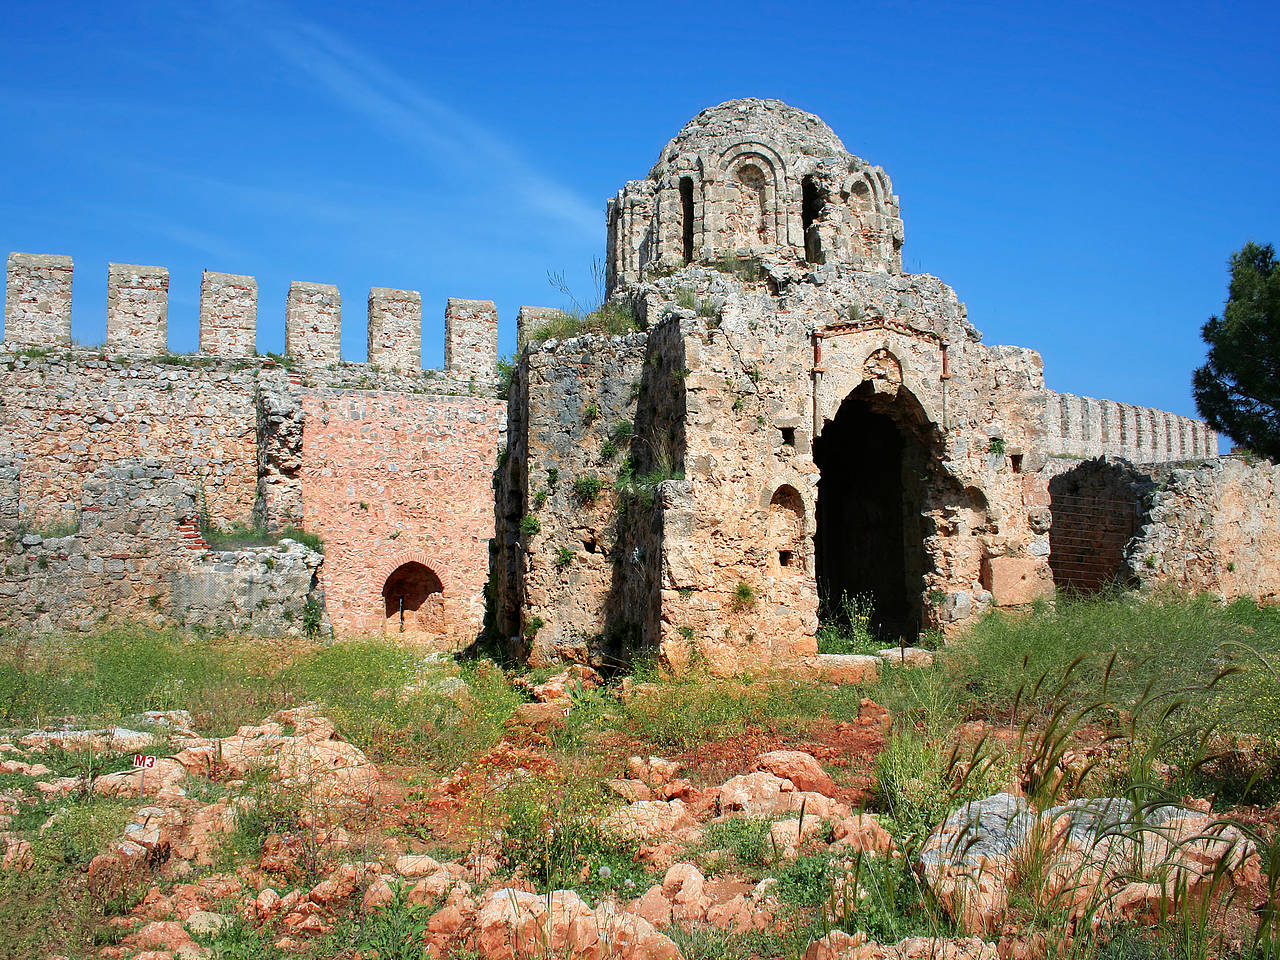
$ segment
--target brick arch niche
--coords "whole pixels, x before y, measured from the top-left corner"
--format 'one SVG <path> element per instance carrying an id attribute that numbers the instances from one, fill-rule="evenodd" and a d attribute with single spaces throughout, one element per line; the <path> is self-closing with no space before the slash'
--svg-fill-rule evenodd
<path id="1" fill-rule="evenodd" d="M 384 616 L 384 633 L 390 636 L 403 635 L 409 637 L 437 637 L 447 633 L 443 588 L 440 578 L 428 565 L 416 560 L 409 560 L 396 567 L 387 577 L 382 588 Z"/>

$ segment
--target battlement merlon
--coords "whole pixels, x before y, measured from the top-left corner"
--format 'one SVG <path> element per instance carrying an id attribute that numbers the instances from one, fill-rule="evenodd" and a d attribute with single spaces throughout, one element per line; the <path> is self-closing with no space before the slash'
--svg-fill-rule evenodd
<path id="1" fill-rule="evenodd" d="M 303 365 L 323 366 L 339 362 L 341 358 L 341 294 L 335 285 L 297 281 L 293 281 L 290 285 L 286 307 L 285 338 L 285 353 Z"/>
<path id="2" fill-rule="evenodd" d="M 202 277 L 200 309 L 199 352 L 207 355 L 230 358 L 251 357 L 256 353 L 256 331 L 258 288 L 255 277 L 214 272 L 205 270 Z"/>
<path id="3" fill-rule="evenodd" d="M 418 291 L 374 287 L 370 289 L 368 305 L 368 362 L 381 368 L 402 372 L 418 372 L 421 368 L 421 321 L 422 317 L 421 296 Z"/>
<path id="4" fill-rule="evenodd" d="M 527 336 L 545 320 L 564 315 L 564 311 L 558 308 L 539 307 L 526 305 L 520 307 L 517 314 L 516 323 L 517 346 L 522 345 L 526 342 Z"/>
<path id="5" fill-rule="evenodd" d="M 493 301 L 449 298 L 446 305 L 445 322 L 444 366 L 447 373 L 463 379 L 492 380 L 496 375 L 498 351 L 498 313 Z"/>
<path id="6" fill-rule="evenodd" d="M 12 252 L 7 261 L 5 324 L 5 342 L 11 345 L 27 347 L 53 347 L 70 345 L 73 265 L 72 258 L 66 256 L 40 255 Z"/>
<path id="7" fill-rule="evenodd" d="M 167 352 L 169 273 L 164 267 L 109 263 L 106 332 L 106 346 L 112 353 L 155 356 Z"/>
<path id="8" fill-rule="evenodd" d="M 1161 410 L 1047 390 L 1045 394 L 1045 449 L 1048 454 L 1086 459 L 1103 456 L 1122 458 L 1138 464 L 1174 462 L 1214 457 L 1218 456 L 1218 434 L 1202 421 L 1180 416 Z"/>

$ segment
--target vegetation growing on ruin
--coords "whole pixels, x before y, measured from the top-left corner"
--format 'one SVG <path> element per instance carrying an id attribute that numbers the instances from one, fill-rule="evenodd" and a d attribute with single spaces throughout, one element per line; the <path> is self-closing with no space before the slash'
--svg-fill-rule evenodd
<path id="1" fill-rule="evenodd" d="M 204 522 L 200 524 L 200 533 L 211 548 L 221 550 L 234 550 L 251 547 L 272 546 L 285 539 L 293 540 L 317 552 L 323 552 L 323 541 L 320 536 L 295 526 L 287 526 L 279 530 L 272 530 L 258 526 L 242 524 L 236 524 L 226 528 L 220 528 L 208 522 Z"/>
<path id="2" fill-rule="evenodd" d="M 620 336 L 637 331 L 641 328 L 629 302 L 606 300 L 604 294 L 605 285 L 603 264 L 597 259 L 592 266 L 594 296 L 586 306 L 574 294 L 561 272 L 548 272 L 548 280 L 552 287 L 565 297 L 569 305 L 561 309 L 558 314 L 548 314 L 523 333 L 523 339 L 518 346 L 522 348 L 526 343 L 555 339 L 560 340 L 586 335 Z"/>
<path id="3" fill-rule="evenodd" d="M 575 478 L 572 485 L 574 497 L 581 505 L 590 505 L 594 503 L 604 487 L 604 482 L 599 476 L 585 474 Z"/>
<path id="4" fill-rule="evenodd" d="M 816 637 L 819 654 L 864 654 L 873 653 L 882 646 L 871 633 L 873 602 L 869 596 L 845 594 L 839 604 L 826 605 L 820 612 L 819 626 Z"/>
<path id="5" fill-rule="evenodd" d="M 758 258 L 741 256 L 726 252 L 713 261 L 712 266 L 717 270 L 735 277 L 740 280 L 747 282 L 759 281 L 763 276 L 762 264 Z"/>

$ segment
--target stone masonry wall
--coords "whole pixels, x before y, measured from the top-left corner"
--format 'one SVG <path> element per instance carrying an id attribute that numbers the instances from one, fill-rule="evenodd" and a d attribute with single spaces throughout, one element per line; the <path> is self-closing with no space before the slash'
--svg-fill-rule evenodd
<path id="1" fill-rule="evenodd" d="M 322 555 L 292 541 L 234 551 L 210 551 L 198 532 L 195 486 L 158 460 L 134 460 L 103 467 L 86 478 L 75 522 L 65 530 L 33 532 L 16 523 L 17 501 L 0 495 L 0 528 L 9 531 L 0 550 L 5 575 L 0 585 L 0 623 L 20 630 L 88 630 L 104 624 L 127 621 L 275 635 L 325 632 L 323 605 L 316 578 Z M 18 468 L 0 466 L 0 481 L 16 490 Z"/>
<path id="2" fill-rule="evenodd" d="M 330 616 L 337 633 L 380 633 L 389 629 L 382 594 L 387 578 L 404 563 L 419 562 L 434 572 L 443 586 L 446 627 L 439 639 L 453 649 L 471 643 L 480 630 L 493 524 L 492 473 L 497 455 L 505 406 L 501 401 L 483 398 L 406 396 L 386 391 L 307 390 L 301 396 L 304 424 L 300 482 L 304 528 L 323 536 L 326 556 L 321 576 Z"/>
<path id="3" fill-rule="evenodd" d="M 647 338 L 642 333 L 616 338 L 590 336 L 533 344 L 522 358 L 513 381 L 513 396 L 523 404 L 523 413 L 512 421 L 506 462 L 499 472 L 496 581 L 499 628 L 506 638 L 514 638 L 532 663 L 546 663 L 558 657 L 600 664 L 607 649 L 610 601 L 617 591 L 617 501 L 616 480 L 633 447 L 632 435 Z"/>
<path id="4" fill-rule="evenodd" d="M 103 621 L 133 619 L 162 625 L 168 610 L 171 577 L 189 558 L 183 529 L 193 527 L 197 509 L 194 486 L 158 460 L 124 462 L 96 470 L 87 476 L 72 506 L 74 519 L 61 530 L 42 532 L 13 526 L 13 516 L 6 518 L 12 531 L 4 557 L 5 575 L 0 585 L 0 621 L 18 627 L 85 629 Z"/>
<path id="5" fill-rule="evenodd" d="M 1180 592 L 1208 592 L 1224 598 L 1245 596 L 1268 599 L 1280 596 L 1280 466 L 1264 461 L 1252 465 L 1236 458 L 1219 458 L 1188 469 L 1173 469 L 1170 480 L 1151 493 L 1142 526 L 1126 552 L 1130 575 L 1146 588 L 1170 587 Z"/>
<path id="6" fill-rule="evenodd" d="M 323 555 L 287 538 L 274 545 L 202 552 L 173 573 L 170 608 L 173 619 L 186 628 L 200 628 L 219 633 L 238 632 L 269 636 L 329 636 L 330 630 L 324 614 L 323 593 L 318 582 Z"/>
<path id="7" fill-rule="evenodd" d="M 7 265 L 5 324 L 5 341 L 23 347 L 65 346 L 71 343 L 72 259 L 64 256 L 36 255 L 14 252 L 9 255 Z"/>
<path id="8" fill-rule="evenodd" d="M 1049 455 L 1085 459 L 1105 456 L 1125 459 L 1135 463 L 1175 462 L 1216 456 L 1218 452 L 1218 436 L 1203 421 L 1178 416 L 1161 410 L 1045 390 L 1045 450 Z"/>
<path id="9" fill-rule="evenodd" d="M 22 464 L 22 521 L 32 528 L 67 522 L 87 477 L 102 466 L 139 457 L 164 460 L 180 475 L 199 485 L 212 520 L 221 524 L 250 521 L 257 485 L 255 372 L 230 365 L 190 366 L 133 363 L 84 351 L 36 358 L 0 353 L 0 458 Z"/>
<path id="10" fill-rule="evenodd" d="M 201 353 L 222 357 L 250 357 L 256 352 L 257 283 L 254 277 L 206 271 L 202 275 L 199 347 Z"/>
<path id="11" fill-rule="evenodd" d="M 146 356 L 158 356 L 167 352 L 167 321 L 169 278 L 168 271 L 162 267 L 110 263 L 108 267 L 108 287 L 106 341 L 108 349 L 116 353 Z"/>

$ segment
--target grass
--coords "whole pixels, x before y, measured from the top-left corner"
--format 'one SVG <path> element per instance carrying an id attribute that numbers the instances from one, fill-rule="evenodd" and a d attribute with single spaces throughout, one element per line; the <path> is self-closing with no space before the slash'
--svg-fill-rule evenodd
<path id="1" fill-rule="evenodd" d="M 618 336 L 637 331 L 640 327 L 629 305 L 613 303 L 605 303 L 590 311 L 582 311 L 578 309 L 568 309 L 557 315 L 549 315 L 531 328 L 525 335 L 525 342 L 538 342 L 552 339 L 561 340 L 587 335 Z"/>
<path id="2" fill-rule="evenodd" d="M 449 666 L 387 640 L 350 641 L 326 647 L 302 641 L 284 644 L 248 638 L 208 639 L 137 627 L 120 627 L 73 639 L 0 636 L 0 716 L 6 724 L 39 726 L 57 717 L 74 716 L 86 723 L 112 724 L 147 709 L 189 709 L 198 729 L 223 737 L 242 724 L 254 723 L 278 709 L 314 701 L 322 701 L 343 736 L 357 743 L 376 760 L 446 767 L 497 742 L 505 722 L 521 698 L 498 667 L 484 660 Z M 439 681 L 456 674 L 466 683 L 467 697 L 437 693 Z"/>
<path id="3" fill-rule="evenodd" d="M 610 808 L 595 784 L 577 775 L 557 781 L 528 781 L 503 790 L 503 851 L 509 862 L 522 865 L 530 881 L 541 892 L 567 888 L 575 888 L 582 897 L 592 899 L 629 890 L 643 892 L 656 879 L 649 869 L 636 861 L 637 844 L 605 834 L 599 823 Z"/>
<path id="4" fill-rule="evenodd" d="M 1218 775 L 1217 787 L 1265 801 L 1280 798 L 1274 774 L 1280 773 L 1280 749 L 1273 735 L 1280 725 L 1280 610 L 1245 599 L 1226 604 L 1207 596 L 1191 597 L 1168 595 L 1142 600 L 1132 596 L 1063 600 L 1028 614 L 996 613 L 986 617 L 940 657 L 942 668 L 969 713 L 1012 724 L 1029 716 L 1049 718 L 1062 702 L 1098 703 L 1095 713 L 1104 722 L 1120 711 L 1136 725 L 1132 737 L 1156 745 L 1151 761 L 1176 764 L 1190 777 L 1185 787 L 1203 789 L 1205 776 Z M 1237 776 L 1235 785 L 1224 782 L 1242 749 L 1261 777 Z M 1211 745 L 1218 755 L 1198 762 L 1188 754 Z"/>
<path id="5" fill-rule="evenodd" d="M 716 270 L 733 276 L 742 281 L 751 282 L 759 281 L 763 276 L 763 270 L 760 262 L 757 258 L 737 256 L 729 253 L 724 253 L 712 265 Z"/>
<path id="6" fill-rule="evenodd" d="M 712 682 L 698 675 L 693 675 L 661 684 L 646 696 L 629 699 L 619 710 L 618 728 L 634 746 L 635 752 L 682 753 L 706 741 L 731 737 L 756 727 L 778 735 L 800 732 L 818 719 L 828 719 L 834 722 L 851 721 L 858 717 L 859 703 L 868 692 L 860 687 L 817 686 L 781 678 L 743 678 L 737 681 Z"/>
<path id="7" fill-rule="evenodd" d="M 41 829 L 31 828 L 33 863 L 27 870 L 0 870 L 0 911 L 4 921 L 0 926 L 0 960 L 11 960 L 58 953 L 78 956 L 90 953 L 107 917 L 123 912 L 137 901 L 145 888 L 131 886 L 91 894 L 85 882 L 84 867 L 119 834 L 127 821 L 127 808 L 122 802 L 91 797 L 86 798 L 64 797 L 55 807 L 41 805 Z"/>
<path id="8" fill-rule="evenodd" d="M 604 486 L 604 482 L 600 477 L 593 475 L 582 475 L 575 478 L 572 484 L 573 495 L 578 502 L 584 506 L 594 504 Z"/>
<path id="9" fill-rule="evenodd" d="M 214 527 L 206 520 L 200 524 L 201 534 L 211 548 L 223 550 L 235 550 L 243 548 L 274 545 L 285 539 L 291 539 L 317 552 L 323 553 L 323 542 L 320 536 L 295 526 L 288 526 L 276 531 L 268 530 L 264 528 L 239 524 L 223 529 Z"/>

